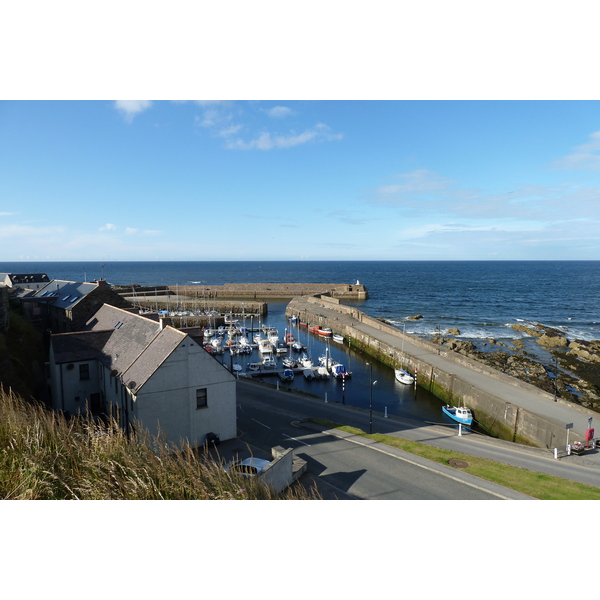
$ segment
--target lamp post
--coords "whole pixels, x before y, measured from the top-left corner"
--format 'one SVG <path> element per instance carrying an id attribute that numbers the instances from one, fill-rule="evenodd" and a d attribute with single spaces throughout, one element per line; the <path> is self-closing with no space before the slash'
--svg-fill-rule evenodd
<path id="1" fill-rule="evenodd" d="M 377 382 L 378 380 L 372 381 L 372 363 L 366 363 L 370 368 L 370 392 L 369 415 L 369 434 L 372 434 L 372 411 L 373 391 L 373 387 Z"/>

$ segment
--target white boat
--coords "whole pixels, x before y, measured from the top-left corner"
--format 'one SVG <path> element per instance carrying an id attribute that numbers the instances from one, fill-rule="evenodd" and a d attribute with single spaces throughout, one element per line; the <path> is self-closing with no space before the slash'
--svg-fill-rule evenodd
<path id="1" fill-rule="evenodd" d="M 401 383 L 409 385 L 410 384 L 414 383 L 414 377 L 412 377 L 409 373 L 402 369 L 397 368 L 399 369 L 395 369 L 395 379 Z"/>
<path id="2" fill-rule="evenodd" d="M 322 365 L 317 368 L 317 372 L 318 376 L 322 379 L 327 379 L 331 376 L 328 370 L 325 366 Z"/>
<path id="3" fill-rule="evenodd" d="M 283 381 L 292 381 L 294 378 L 294 372 L 290 369 L 285 369 L 285 370 L 279 373 L 279 378 Z"/>
<path id="4" fill-rule="evenodd" d="M 471 410 L 466 407 L 456 407 L 447 405 L 442 407 L 442 411 L 448 416 L 454 420 L 462 424 L 471 425 L 473 420 L 473 416 Z"/>
<path id="5" fill-rule="evenodd" d="M 275 360 L 272 356 L 268 355 L 266 355 L 262 362 L 263 368 L 268 369 L 274 369 L 278 366 Z"/>
<path id="6" fill-rule="evenodd" d="M 262 367 L 262 363 L 258 362 L 252 362 L 254 363 L 249 363 L 247 366 L 247 370 L 250 371 L 260 371 Z"/>
<path id="7" fill-rule="evenodd" d="M 303 354 L 299 360 L 300 365 L 306 369 L 310 369 L 313 365 L 313 361 L 305 354 Z"/>
<path id="8" fill-rule="evenodd" d="M 343 337 L 342 335 L 338 334 L 333 334 L 332 336 L 332 340 L 335 342 L 339 343 L 343 343 L 344 338 Z"/>
<path id="9" fill-rule="evenodd" d="M 294 359 L 290 357 L 286 357 L 282 359 L 282 363 L 284 367 L 291 368 L 295 368 L 297 365 L 297 361 Z"/>
<path id="10" fill-rule="evenodd" d="M 331 369 L 334 366 L 335 362 L 333 358 L 329 357 L 326 355 L 323 355 L 319 356 L 318 361 L 319 365 L 323 366 L 327 369 Z"/>
<path id="11" fill-rule="evenodd" d="M 259 342 L 258 346 L 260 354 L 271 354 L 273 350 L 273 348 L 271 342 L 267 339 L 262 338 Z"/>
<path id="12" fill-rule="evenodd" d="M 240 372 L 242 371 L 242 367 L 241 364 L 240 364 L 236 362 L 236 363 L 233 364 L 233 368 L 232 366 L 234 372 Z"/>
<path id="13" fill-rule="evenodd" d="M 331 374 L 337 379 L 345 378 L 346 379 L 351 376 L 351 372 L 348 372 L 343 364 L 337 363 L 332 366 Z"/>
<path id="14" fill-rule="evenodd" d="M 275 350 L 276 354 L 283 354 L 287 353 L 288 349 L 284 341 L 279 340 L 279 342 L 278 340 L 274 346 Z"/>
<path id="15" fill-rule="evenodd" d="M 300 352 L 304 350 L 305 348 L 299 341 L 295 341 L 292 345 L 292 349 L 295 351 Z"/>
<path id="16" fill-rule="evenodd" d="M 313 380 L 315 377 L 314 371 L 310 368 L 305 368 L 303 371 L 303 375 L 305 379 L 309 380 Z"/>

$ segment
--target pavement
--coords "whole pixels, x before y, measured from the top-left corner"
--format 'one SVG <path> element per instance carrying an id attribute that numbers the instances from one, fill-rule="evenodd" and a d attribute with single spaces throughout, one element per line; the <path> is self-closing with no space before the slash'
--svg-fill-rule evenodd
<path id="1" fill-rule="evenodd" d="M 526 384 L 507 375 L 498 373 L 494 376 L 472 369 L 461 363 L 463 359 L 453 352 L 437 346 L 427 347 L 430 345 L 417 337 L 398 331 L 397 335 L 382 331 L 335 309 L 335 305 L 324 303 L 316 304 L 304 298 L 294 298 L 294 310 L 301 314 L 322 315 L 332 321 L 338 321 L 342 327 L 348 325 L 369 336 L 380 340 L 398 351 L 414 357 L 442 371 L 456 374 L 458 378 L 469 383 L 474 387 L 485 391 L 498 398 L 558 424 L 561 428 L 572 423 L 573 427 L 570 433 L 570 441 L 583 440 L 590 418 L 597 418 L 600 423 L 600 414 L 560 399 L 555 402 L 553 397 L 532 385 Z M 600 458 L 592 462 L 600 462 Z"/>

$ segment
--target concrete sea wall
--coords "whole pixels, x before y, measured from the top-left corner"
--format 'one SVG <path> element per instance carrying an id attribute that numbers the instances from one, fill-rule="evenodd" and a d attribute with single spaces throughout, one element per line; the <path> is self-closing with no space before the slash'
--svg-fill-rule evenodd
<path id="1" fill-rule="evenodd" d="M 350 346 L 358 349 L 392 368 L 402 367 L 417 376 L 417 384 L 428 390 L 445 403 L 466 405 L 472 408 L 479 424 L 492 435 L 502 439 L 549 448 L 560 446 L 566 442 L 565 427 L 496 396 L 488 390 L 477 387 L 448 370 L 443 370 L 427 361 L 427 355 L 443 352 L 444 358 L 495 379 L 551 400 L 551 396 L 535 387 L 454 352 L 446 350 L 426 340 L 405 334 L 393 326 L 371 317 L 354 307 L 344 305 L 335 299 L 324 297 L 312 297 L 292 300 L 287 309 L 288 315 L 296 314 L 309 323 L 330 327 L 334 332 L 344 335 Z M 402 339 L 427 351 L 417 356 L 401 351 Z M 374 331 L 372 336 L 356 328 L 357 324 L 366 324 Z M 394 341 L 390 343 L 385 342 L 377 332 L 393 336 Z"/>

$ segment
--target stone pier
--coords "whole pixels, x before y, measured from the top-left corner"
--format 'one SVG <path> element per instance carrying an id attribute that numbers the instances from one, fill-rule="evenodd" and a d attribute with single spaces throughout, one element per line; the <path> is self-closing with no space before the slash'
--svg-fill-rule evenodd
<path id="1" fill-rule="evenodd" d="M 334 298 L 322 297 L 293 298 L 285 310 L 288 316 L 296 315 L 307 323 L 331 327 L 334 333 L 341 333 L 349 345 L 362 351 L 392 368 L 400 367 L 416 375 L 418 385 L 430 391 L 445 403 L 470 406 L 478 423 L 491 434 L 500 438 L 547 448 L 564 447 L 567 437 L 566 424 L 573 424 L 570 440 L 583 439 L 590 417 L 600 418 L 600 414 L 560 399 L 555 401 L 553 396 L 527 383 L 423 339 L 407 334 L 387 323 L 371 317 L 354 307 L 344 305 Z"/>

